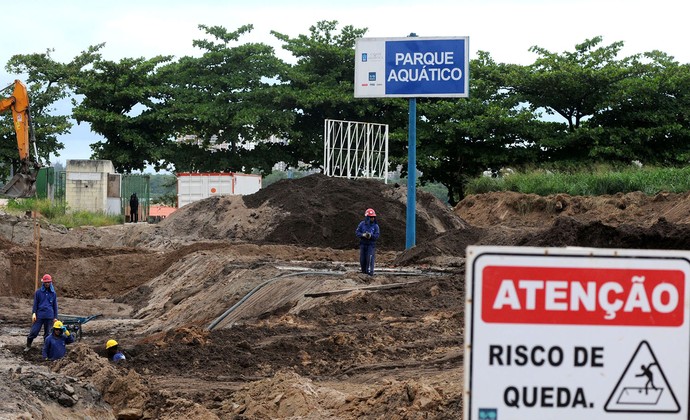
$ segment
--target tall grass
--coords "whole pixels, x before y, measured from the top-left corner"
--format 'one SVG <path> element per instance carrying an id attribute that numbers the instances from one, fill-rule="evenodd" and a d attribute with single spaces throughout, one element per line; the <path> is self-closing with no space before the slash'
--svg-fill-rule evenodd
<path id="1" fill-rule="evenodd" d="M 37 199 L 29 198 L 27 199 L 9 199 L 6 209 L 10 213 L 20 214 L 31 211 L 35 211 L 52 223 L 64 225 L 65 227 L 70 228 L 81 226 L 105 226 L 123 223 L 124 217 L 120 215 L 109 215 L 102 213 L 95 213 L 84 211 L 80 211 L 70 212 L 68 207 L 64 204 L 54 203 L 47 199 Z"/>
<path id="2" fill-rule="evenodd" d="M 531 193 L 541 195 L 564 193 L 571 195 L 607 195 L 640 191 L 648 195 L 652 195 L 662 192 L 682 193 L 690 190 L 690 167 L 680 168 L 630 168 L 613 170 L 601 167 L 591 171 L 576 172 L 570 173 L 539 170 L 524 172 L 518 172 L 495 178 L 484 177 L 470 180 L 466 186 L 466 194 L 477 194 L 495 191 L 512 191 L 522 193 Z"/>
<path id="3" fill-rule="evenodd" d="M 95 226 L 97 227 L 115 225 L 124 223 L 124 216 L 118 215 L 109 215 L 102 213 L 93 213 L 85 211 L 77 211 L 75 212 L 66 213 L 65 215 L 54 218 L 51 222 L 57 224 L 61 224 L 69 228 L 81 226 Z"/>

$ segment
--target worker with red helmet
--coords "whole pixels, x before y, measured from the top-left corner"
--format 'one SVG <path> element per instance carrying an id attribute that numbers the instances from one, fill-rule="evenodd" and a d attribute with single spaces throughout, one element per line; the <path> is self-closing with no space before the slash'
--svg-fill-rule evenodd
<path id="1" fill-rule="evenodd" d="M 365 212 L 364 216 L 365 216 L 364 220 L 360 222 L 356 230 L 356 235 L 360 240 L 360 260 L 361 272 L 372 276 L 374 272 L 376 241 L 380 235 L 380 230 L 376 220 L 376 213 L 372 208 L 368 208 Z"/>
<path id="2" fill-rule="evenodd" d="M 52 278 L 50 274 L 46 274 L 41 278 L 42 286 L 34 293 L 34 298 L 32 314 L 32 324 L 30 332 L 27 338 L 27 342 L 24 351 L 29 351 L 33 341 L 38 335 L 42 326 L 44 329 L 44 339 L 51 334 L 53 325 L 58 319 L 58 311 L 57 296 L 52 283 Z"/>

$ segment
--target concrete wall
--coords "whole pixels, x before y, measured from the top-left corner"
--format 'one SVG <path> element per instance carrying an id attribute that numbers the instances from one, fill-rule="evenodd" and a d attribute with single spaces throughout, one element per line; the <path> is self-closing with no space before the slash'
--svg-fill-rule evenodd
<path id="1" fill-rule="evenodd" d="M 108 212 L 108 203 L 107 199 L 108 191 L 108 175 L 115 172 L 112 162 L 107 160 L 67 160 L 66 169 L 66 185 L 65 196 L 67 204 L 71 210 L 81 210 L 93 212 Z"/>

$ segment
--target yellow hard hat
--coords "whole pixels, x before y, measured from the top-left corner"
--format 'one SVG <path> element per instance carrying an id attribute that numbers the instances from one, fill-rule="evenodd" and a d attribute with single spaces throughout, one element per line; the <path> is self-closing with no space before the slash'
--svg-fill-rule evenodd
<path id="1" fill-rule="evenodd" d="M 63 327 L 63 323 L 59 320 L 54 322 L 53 327 L 55 329 L 61 329 Z"/>
<path id="2" fill-rule="evenodd" d="M 106 345 L 106 349 L 108 349 L 114 346 L 118 345 L 118 343 L 113 339 L 111 339 L 107 341 Z"/>

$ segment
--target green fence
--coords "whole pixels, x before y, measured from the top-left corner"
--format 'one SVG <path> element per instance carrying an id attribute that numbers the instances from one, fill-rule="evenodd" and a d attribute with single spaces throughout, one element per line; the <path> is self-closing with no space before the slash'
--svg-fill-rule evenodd
<path id="1" fill-rule="evenodd" d="M 130 198 L 133 193 L 137 194 L 139 204 L 138 211 L 138 218 L 140 222 L 148 220 L 150 207 L 150 176 L 145 174 L 122 174 L 121 189 L 121 200 L 122 212 L 125 216 L 125 222 L 129 221 L 130 215 L 130 208 L 129 204 Z"/>
<path id="2" fill-rule="evenodd" d="M 56 171 L 53 178 L 54 182 L 53 202 L 57 204 L 65 204 L 66 196 L 66 171 Z"/>
<path id="3" fill-rule="evenodd" d="M 41 167 L 38 172 L 35 185 L 36 189 L 36 197 L 40 199 L 53 199 L 54 195 L 55 187 L 55 171 L 53 167 Z"/>
<path id="4" fill-rule="evenodd" d="M 125 221 L 129 221 L 130 213 L 129 200 L 131 195 L 136 192 L 138 197 L 139 205 L 138 213 L 139 221 L 147 221 L 149 216 L 150 204 L 150 176 L 145 174 L 123 174 L 121 180 L 120 196 L 121 208 L 121 214 L 125 216 Z M 48 198 L 57 204 L 64 204 L 66 195 L 66 171 L 57 171 L 52 167 L 45 167 L 40 169 L 37 175 L 36 186 L 36 193 L 38 198 Z"/>

